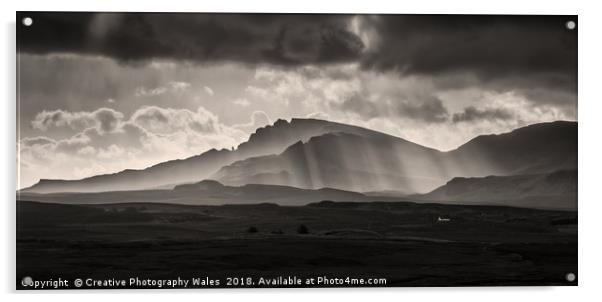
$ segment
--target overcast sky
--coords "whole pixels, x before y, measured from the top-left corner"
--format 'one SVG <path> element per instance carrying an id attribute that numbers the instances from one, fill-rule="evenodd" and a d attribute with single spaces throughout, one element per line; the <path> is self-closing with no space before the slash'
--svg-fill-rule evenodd
<path id="1" fill-rule="evenodd" d="M 455 148 L 479 134 L 500 133 L 533 123 L 557 120 L 577 120 L 576 72 L 577 54 L 577 29 L 567 30 L 566 22 L 577 18 L 569 16 L 519 16 L 285 15 L 183 14 L 67 14 L 21 13 L 18 18 L 29 16 L 34 20 L 32 26 L 17 25 L 18 42 L 20 187 L 27 187 L 42 178 L 76 179 L 98 174 L 113 173 L 126 168 L 142 168 L 167 160 L 192 156 L 212 148 L 230 148 L 246 140 L 255 129 L 281 118 L 312 117 L 363 126 L 444 151 Z"/>

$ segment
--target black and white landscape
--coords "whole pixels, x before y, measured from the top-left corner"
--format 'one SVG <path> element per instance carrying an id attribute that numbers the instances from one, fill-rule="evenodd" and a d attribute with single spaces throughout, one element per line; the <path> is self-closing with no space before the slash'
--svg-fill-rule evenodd
<path id="1" fill-rule="evenodd" d="M 17 287 L 26 275 L 38 281 L 54 278 L 191 278 L 195 276 L 273 278 L 281 276 L 318 277 L 386 278 L 386 286 L 577 285 L 566 274 L 577 274 L 577 151 L 576 30 L 565 25 L 576 16 L 494 16 L 362 15 L 63 13 L 19 12 L 17 18 L 32 17 L 32 26 L 18 26 L 18 98 Z"/>

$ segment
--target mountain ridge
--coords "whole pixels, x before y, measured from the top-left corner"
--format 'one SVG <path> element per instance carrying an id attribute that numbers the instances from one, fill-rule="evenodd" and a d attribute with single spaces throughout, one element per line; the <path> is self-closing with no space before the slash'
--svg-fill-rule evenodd
<path id="1" fill-rule="evenodd" d="M 480 177 L 490 175 L 509 175 L 528 172 L 533 173 L 549 172 L 554 170 L 576 168 L 577 124 L 572 122 L 551 122 L 526 126 L 503 134 L 479 136 L 454 150 L 443 152 L 393 137 L 380 137 L 361 136 L 345 133 L 329 133 L 314 137 L 305 142 L 297 142 L 278 155 L 263 156 L 244 159 L 223 167 L 210 177 L 230 185 L 240 185 L 246 183 L 261 183 L 287 185 L 304 188 L 313 189 L 324 186 L 353 191 L 399 191 L 419 193 L 426 193 L 443 184 L 452 177 Z"/>
<path id="2" fill-rule="evenodd" d="M 540 172 L 555 169 L 576 167 L 576 122 L 561 121 L 529 125 L 499 135 L 479 135 L 456 149 L 445 152 L 419 145 L 398 137 L 361 127 L 314 119 L 293 119 L 289 121 L 277 120 L 274 124 L 259 128 L 235 149 L 212 149 L 189 158 L 166 161 L 141 170 L 128 169 L 111 174 L 98 175 L 78 180 L 40 180 L 37 184 L 19 191 L 41 193 L 64 192 L 92 192 L 141 190 L 196 182 L 210 178 L 215 178 L 231 185 L 240 185 L 246 183 L 280 184 L 306 188 L 330 187 L 354 191 L 375 191 L 400 190 L 410 192 L 418 192 L 411 186 L 401 187 L 397 184 L 425 182 L 429 184 L 420 189 L 427 192 L 455 176 L 483 176 L 491 174 L 507 175 L 513 173 Z M 273 160 L 273 164 L 257 165 L 242 174 L 225 175 L 222 170 L 234 169 L 246 162 L 267 160 Z M 538 136 L 546 139 L 544 146 L 538 146 Z M 424 174 L 422 170 L 439 171 L 430 175 Z M 283 154 L 287 154 L 288 160 L 277 159 Z M 379 181 L 386 185 L 378 186 Z"/>
<path id="3" fill-rule="evenodd" d="M 465 204 L 480 204 L 484 203 L 547 209 L 552 208 L 566 210 L 576 210 L 577 204 L 577 170 L 559 170 L 546 173 L 526 174 L 505 176 L 467 177 L 454 177 L 445 184 L 426 194 L 408 196 L 408 198 L 424 201 L 441 202 L 441 201 Z"/>
<path id="4" fill-rule="evenodd" d="M 430 177 L 422 174 L 421 170 L 430 169 L 435 169 L 434 163 L 424 158 L 425 154 L 429 157 L 439 157 L 439 151 L 418 145 L 405 140 L 386 137 L 368 137 L 352 134 L 335 132 L 313 137 L 306 142 L 297 142 L 278 155 L 261 156 L 238 161 L 228 166 L 223 167 L 215 174 L 211 178 L 230 185 L 241 185 L 245 183 L 257 183 L 286 185 L 309 189 L 316 189 L 322 187 L 328 187 L 354 191 L 368 191 L 377 189 L 396 188 L 403 184 L 413 182 L 410 178 L 424 181 Z M 408 158 L 415 158 L 410 161 L 400 158 L 397 154 L 406 154 Z"/>
<path id="5" fill-rule="evenodd" d="M 26 200 L 66 204 L 99 204 L 122 203 L 143 203 L 147 202 L 198 205 L 216 205 L 262 203 L 272 203 L 282 205 L 303 205 L 324 200 L 345 201 L 368 201 L 374 198 L 360 193 L 327 188 L 311 190 L 287 186 L 283 186 L 259 184 L 248 184 L 241 186 L 227 186 L 213 180 L 204 180 L 199 182 L 174 186 L 174 189 L 94 192 L 71 192 L 49 193 L 44 194 L 27 192 L 19 194 L 18 200 Z M 392 200 L 387 197 L 375 197 L 382 200 Z"/>
<path id="6" fill-rule="evenodd" d="M 113 173 L 97 175 L 75 180 L 49 179 L 42 179 L 35 184 L 19 191 L 44 193 L 57 192 L 100 192 L 104 191 L 148 189 L 169 184 L 185 183 L 203 180 L 223 166 L 238 160 L 250 157 L 278 153 L 297 140 L 306 140 L 313 136 L 335 131 L 343 131 L 365 135 L 378 132 L 360 127 L 315 119 L 305 119 L 293 118 L 290 122 L 280 119 L 273 124 L 258 128 L 247 141 L 242 143 L 234 150 L 222 149 L 218 150 L 214 148 L 200 154 L 183 159 L 176 159 L 162 162 L 140 170 L 128 169 Z M 390 136 L 383 133 L 379 135 Z"/>

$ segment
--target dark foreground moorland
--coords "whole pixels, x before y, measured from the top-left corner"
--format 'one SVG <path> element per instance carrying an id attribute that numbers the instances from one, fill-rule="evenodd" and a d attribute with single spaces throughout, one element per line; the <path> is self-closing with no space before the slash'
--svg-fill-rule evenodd
<path id="1" fill-rule="evenodd" d="M 341 202 L 323 202 L 302 206 L 280 206 L 272 204 L 199 206 L 147 203 L 72 205 L 17 201 L 17 287 L 21 288 L 20 279 L 30 275 L 33 279 L 116 278 L 145 278 L 236 277 L 273 277 L 282 276 L 319 277 L 387 278 L 386 286 L 565 285 L 576 285 L 577 281 L 569 282 L 564 279 L 568 272 L 577 273 L 577 213 L 506 207 L 421 204 L 406 202 L 345 203 Z"/>

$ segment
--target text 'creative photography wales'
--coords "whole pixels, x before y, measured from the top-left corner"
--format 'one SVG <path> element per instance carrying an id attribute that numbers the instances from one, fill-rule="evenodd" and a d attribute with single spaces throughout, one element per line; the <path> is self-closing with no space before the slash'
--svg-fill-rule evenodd
<path id="1" fill-rule="evenodd" d="M 247 288 L 303 287 L 577 286 L 577 16 L 481 15 L 413 15 L 17 12 L 17 102 L 16 289 Z"/>

